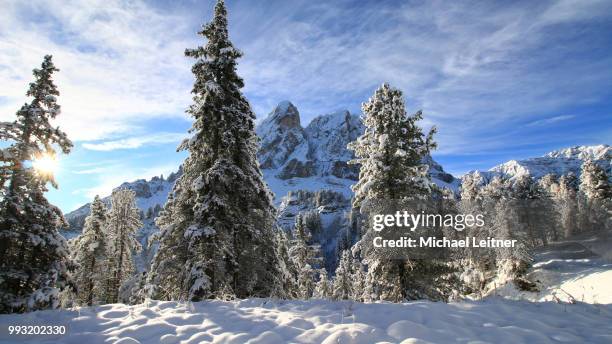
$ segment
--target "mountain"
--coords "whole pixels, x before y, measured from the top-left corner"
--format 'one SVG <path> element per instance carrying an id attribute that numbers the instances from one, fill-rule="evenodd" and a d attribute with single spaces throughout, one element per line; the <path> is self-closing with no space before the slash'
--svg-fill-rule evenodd
<path id="1" fill-rule="evenodd" d="M 588 146 L 575 146 L 550 152 L 541 157 L 530 158 L 522 160 L 511 160 L 507 162 L 496 166 L 487 171 L 472 171 L 468 173 L 480 173 L 485 179 L 489 179 L 495 176 L 501 176 L 512 179 L 516 178 L 523 175 L 529 175 L 534 178 L 538 179 L 550 173 L 560 176 L 571 172 L 580 177 L 582 163 L 588 159 L 592 160 L 604 169 L 610 177 L 612 174 L 612 147 L 606 144 L 602 145 Z"/>

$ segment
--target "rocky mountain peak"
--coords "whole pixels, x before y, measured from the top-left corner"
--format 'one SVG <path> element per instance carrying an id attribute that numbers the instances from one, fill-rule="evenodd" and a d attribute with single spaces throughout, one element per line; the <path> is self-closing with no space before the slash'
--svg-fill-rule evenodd
<path id="1" fill-rule="evenodd" d="M 281 101 L 268 116 L 267 120 L 274 123 L 279 129 L 284 131 L 296 128 L 301 128 L 300 114 L 297 108 L 289 101 Z"/>

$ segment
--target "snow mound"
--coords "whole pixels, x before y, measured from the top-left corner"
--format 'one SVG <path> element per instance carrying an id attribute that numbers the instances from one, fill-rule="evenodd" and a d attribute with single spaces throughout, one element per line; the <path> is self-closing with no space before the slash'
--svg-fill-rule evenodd
<path id="1" fill-rule="evenodd" d="M 4 329 L 10 324 L 48 324 L 67 325 L 67 336 L 29 336 L 9 337 L 4 330 L 0 336 L 0 342 L 73 343 L 81 344 L 85 341 L 93 343 L 352 343 L 438 343 L 461 342 L 518 343 L 544 343 L 571 342 L 608 343 L 612 341 L 612 306 L 606 305 L 539 303 L 505 300 L 497 298 L 478 302 L 474 301 L 448 304 L 423 301 L 400 304 L 380 303 L 373 304 L 321 301 L 292 301 L 280 302 L 263 299 L 248 299 L 240 301 L 212 301 L 188 303 L 149 301 L 144 304 L 132 306 L 117 304 L 58 311 L 42 311 L 21 315 L 0 315 L 0 323 Z"/>

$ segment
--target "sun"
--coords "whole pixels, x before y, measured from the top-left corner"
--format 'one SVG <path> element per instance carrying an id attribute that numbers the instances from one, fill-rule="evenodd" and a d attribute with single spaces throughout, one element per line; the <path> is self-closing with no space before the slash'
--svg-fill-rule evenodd
<path id="1" fill-rule="evenodd" d="M 56 157 L 52 155 L 48 154 L 43 154 L 32 161 L 32 165 L 40 174 L 47 175 L 53 175 L 57 171 L 58 167 L 58 163 Z"/>

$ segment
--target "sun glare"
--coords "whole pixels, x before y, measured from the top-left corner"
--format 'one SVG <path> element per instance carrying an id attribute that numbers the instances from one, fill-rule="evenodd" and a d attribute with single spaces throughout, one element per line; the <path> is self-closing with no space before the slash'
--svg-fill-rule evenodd
<path id="1" fill-rule="evenodd" d="M 32 165 L 39 173 L 44 174 L 52 174 L 57 171 L 58 166 L 57 159 L 53 156 L 45 154 L 37 158 L 32 161 Z"/>

